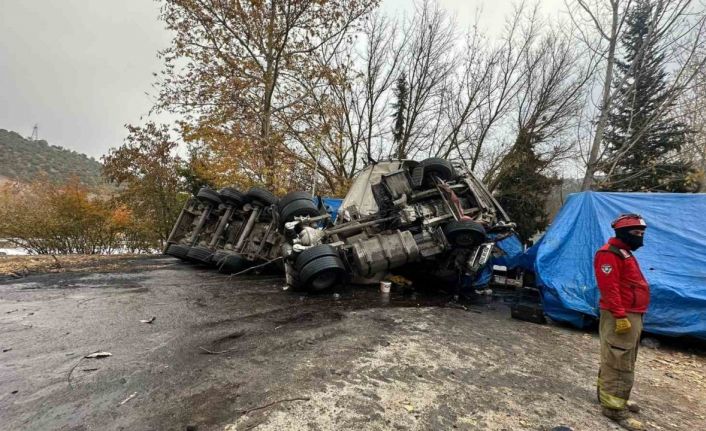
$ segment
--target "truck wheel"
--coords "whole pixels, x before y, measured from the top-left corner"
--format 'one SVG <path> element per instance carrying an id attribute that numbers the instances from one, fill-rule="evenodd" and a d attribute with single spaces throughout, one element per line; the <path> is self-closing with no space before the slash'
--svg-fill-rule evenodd
<path id="1" fill-rule="evenodd" d="M 213 253 L 211 250 L 206 247 L 202 246 L 196 246 L 190 248 L 186 255 L 187 258 L 195 262 L 203 264 L 210 264 Z"/>
<path id="2" fill-rule="evenodd" d="M 311 193 L 303 191 L 295 191 L 287 194 L 280 199 L 277 204 L 277 210 L 280 211 L 286 206 L 291 203 L 298 200 L 307 200 L 312 201 Z"/>
<path id="3" fill-rule="evenodd" d="M 229 253 L 223 250 L 217 250 L 211 257 L 211 261 L 210 263 L 215 266 L 218 266 L 219 262 L 221 262 Z"/>
<path id="4" fill-rule="evenodd" d="M 299 273 L 299 279 L 300 287 L 311 292 L 322 292 L 342 282 L 346 273 L 346 269 L 339 257 L 327 255 L 323 255 L 312 260 L 303 267 Z"/>
<path id="5" fill-rule="evenodd" d="M 222 273 L 229 274 L 235 274 L 240 272 L 244 270 L 249 266 L 249 262 L 239 255 L 234 253 L 229 253 L 218 262 L 217 263 L 218 271 Z"/>
<path id="6" fill-rule="evenodd" d="M 314 202 L 309 199 L 299 199 L 291 202 L 287 205 L 283 207 L 279 213 L 279 218 L 280 230 L 283 230 L 285 223 L 293 221 L 295 217 L 309 216 L 314 217 L 320 215 L 319 211 Z"/>
<path id="7" fill-rule="evenodd" d="M 197 198 L 202 202 L 213 206 L 217 206 L 222 203 L 218 193 L 211 189 L 207 187 L 202 187 L 197 194 Z"/>
<path id="8" fill-rule="evenodd" d="M 235 189 L 230 187 L 226 187 L 219 191 L 219 197 L 223 202 L 239 208 L 243 206 L 247 202 L 247 198 L 245 194 Z"/>
<path id="9" fill-rule="evenodd" d="M 190 248 L 189 246 L 181 244 L 172 244 L 168 246 L 165 254 L 181 259 L 186 259 L 186 257 Z"/>
<path id="10" fill-rule="evenodd" d="M 447 181 L 455 179 L 458 176 L 453 166 L 448 160 L 440 158 L 429 158 L 422 161 L 413 169 L 412 178 L 413 185 L 418 188 L 423 186 L 428 187 L 433 186 L 434 182 L 434 177 Z"/>
<path id="11" fill-rule="evenodd" d="M 269 206 L 277 203 L 278 200 L 276 196 L 269 191 L 265 189 L 257 187 L 254 187 L 249 189 L 246 195 L 251 201 L 255 201 L 259 202 L 264 206 Z"/>
<path id="12" fill-rule="evenodd" d="M 295 261 L 295 269 L 300 272 L 308 263 L 320 257 L 327 256 L 339 257 L 338 251 L 333 247 L 327 244 L 323 244 L 308 248 L 302 251 L 297 257 Z"/>
<path id="13" fill-rule="evenodd" d="M 486 233 L 484 227 L 480 224 L 471 220 L 459 220 L 461 221 L 451 220 L 443 229 L 447 239 L 452 246 L 463 248 L 470 248 L 481 244 L 486 238 Z"/>

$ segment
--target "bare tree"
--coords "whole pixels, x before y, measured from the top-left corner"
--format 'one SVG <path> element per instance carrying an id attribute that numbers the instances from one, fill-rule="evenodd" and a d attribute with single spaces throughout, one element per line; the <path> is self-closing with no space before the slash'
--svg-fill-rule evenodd
<path id="1" fill-rule="evenodd" d="M 323 65 L 328 65 L 332 71 L 324 80 L 302 80 L 301 84 L 315 101 L 310 112 L 299 116 L 295 122 L 288 123 L 290 134 L 294 140 L 287 145 L 293 149 L 292 156 L 313 172 L 313 183 L 321 176 L 329 191 L 344 192 L 351 178 L 364 166 L 377 160 L 390 149 L 390 116 L 388 111 L 392 85 L 399 71 L 406 41 L 397 23 L 378 13 L 374 13 L 361 25 L 358 43 L 347 45 L 342 50 L 335 47 L 323 47 L 317 60 Z M 325 53 L 331 49 L 330 59 Z"/>
<path id="2" fill-rule="evenodd" d="M 449 103 L 445 106 L 448 110 L 443 119 L 448 122 L 445 135 L 435 144 L 434 156 L 449 158 L 455 151 L 459 158 L 465 159 L 464 155 L 467 151 L 471 136 L 477 122 L 474 120 L 480 115 L 480 109 L 484 106 L 485 98 L 491 93 L 490 88 L 499 63 L 499 52 L 484 46 L 489 42 L 479 33 L 478 26 L 474 24 L 472 32 L 467 35 L 460 70 L 456 71 L 452 79 L 447 92 Z"/>
<path id="3" fill-rule="evenodd" d="M 501 39 L 501 44 L 490 55 L 490 63 L 492 67 L 487 84 L 483 86 L 479 113 L 476 119 L 475 130 L 470 131 L 470 138 L 473 142 L 473 148 L 469 167 L 473 170 L 477 169 L 488 138 L 493 128 L 512 110 L 515 99 L 521 90 L 524 79 L 522 65 L 540 33 L 539 4 L 530 8 L 524 3 L 520 3 L 515 8 L 513 12 L 507 19 L 504 33 Z"/>
<path id="4" fill-rule="evenodd" d="M 500 158 L 494 164 L 484 177 L 491 190 L 495 189 L 505 170 L 511 167 L 506 164 L 512 157 L 514 149 L 526 145 L 522 140 L 527 139 L 530 146 L 542 162 L 541 168 L 542 172 L 565 159 L 575 157 L 576 146 L 573 137 L 573 131 L 580 119 L 587 95 L 587 91 L 597 63 L 597 58 L 590 53 L 576 48 L 570 36 L 557 29 L 551 29 L 523 55 L 521 88 L 516 97 L 515 111 L 517 136 L 512 147 Z"/>
<path id="5" fill-rule="evenodd" d="M 615 61 L 619 38 L 632 0 L 575 0 L 572 5 L 567 2 L 569 14 L 582 40 L 588 48 L 604 56 L 605 64 L 605 69 L 598 115 L 595 131 L 586 164 L 586 170 L 582 184 L 582 190 L 589 190 L 593 184 L 594 175 L 598 165 L 599 156 L 611 103 Z"/>
<path id="6" fill-rule="evenodd" d="M 367 40 L 366 50 L 363 56 L 365 66 L 363 78 L 364 82 L 364 101 L 362 109 L 364 116 L 364 137 L 366 149 L 366 164 L 374 161 L 382 155 L 384 150 L 381 138 L 381 134 L 388 132 L 387 109 L 389 105 L 389 91 L 397 77 L 402 60 L 402 56 L 407 44 L 407 34 L 401 35 L 397 24 L 380 15 L 376 15 L 369 22 L 365 29 L 365 36 Z M 374 149 L 374 140 L 378 141 L 378 147 Z"/>
<path id="7" fill-rule="evenodd" d="M 478 30 L 478 23 L 472 27 L 472 31 L 467 36 L 460 63 L 445 85 L 444 92 L 444 103 L 437 105 L 440 112 L 432 155 L 447 157 L 457 156 L 471 169 L 478 170 L 482 161 L 490 168 L 508 151 L 508 145 L 493 146 L 488 142 L 496 129 L 503 129 L 503 121 L 515 110 L 516 98 L 522 88 L 524 77 L 523 62 L 531 49 L 537 43 L 540 32 L 539 6 L 528 7 L 525 3 L 519 3 L 507 19 L 504 31 L 498 43 L 493 43 Z"/>
<path id="8" fill-rule="evenodd" d="M 698 182 L 698 187 L 697 191 L 701 193 L 706 193 L 706 110 L 703 109 L 706 105 L 706 70 L 702 67 L 694 67 L 692 71 L 696 73 L 695 77 L 691 86 L 689 86 L 682 96 L 679 102 L 679 109 L 683 116 L 691 132 L 691 138 L 688 143 L 679 156 L 691 164 L 695 169 L 695 176 L 694 181 Z M 706 59 L 706 51 L 699 54 L 702 60 Z"/>
<path id="9" fill-rule="evenodd" d="M 426 0 L 416 5 L 415 16 L 405 24 L 404 33 L 407 41 L 402 66 L 408 81 L 408 98 L 405 115 L 406 120 L 401 140 L 390 150 L 390 154 L 398 158 L 408 158 L 429 150 L 433 141 L 435 126 L 439 126 L 438 117 L 440 104 L 444 103 L 444 87 L 456 65 L 455 56 L 455 46 L 458 38 L 453 30 L 454 24 L 446 12 L 439 8 L 438 4 Z"/>

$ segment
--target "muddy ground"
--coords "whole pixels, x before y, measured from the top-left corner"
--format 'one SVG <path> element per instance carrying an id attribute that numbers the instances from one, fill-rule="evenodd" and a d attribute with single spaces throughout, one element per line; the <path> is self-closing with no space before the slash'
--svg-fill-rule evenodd
<path id="1" fill-rule="evenodd" d="M 337 296 L 306 297 L 281 291 L 283 280 L 275 276 L 230 278 L 164 257 L 131 259 L 108 272 L 83 271 L 32 275 L 0 282 L 0 430 L 77 430 L 102 429 L 147 430 L 389 430 L 547 430 L 563 425 L 575 430 L 609 430 L 618 428 L 599 415 L 594 388 L 598 346 L 597 334 L 553 325 L 538 325 L 511 319 L 507 308 L 500 303 L 459 309 L 445 306 L 445 301 L 393 296 L 388 303 L 375 289 L 360 289 Z M 645 408 L 641 417 L 655 430 L 706 430 L 706 356 L 701 348 L 683 344 L 641 350 L 634 398 Z M 113 355 L 102 359 L 81 359 L 95 351 L 108 351 Z"/>

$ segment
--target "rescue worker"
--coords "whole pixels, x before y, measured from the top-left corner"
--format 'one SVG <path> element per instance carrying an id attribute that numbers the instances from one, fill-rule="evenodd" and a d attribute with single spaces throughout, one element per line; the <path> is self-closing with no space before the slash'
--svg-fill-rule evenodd
<path id="1" fill-rule="evenodd" d="M 645 230 L 647 226 L 643 218 L 636 214 L 623 214 L 613 221 L 611 225 L 616 235 L 597 251 L 594 261 L 594 271 L 600 293 L 600 327 L 601 357 L 597 387 L 598 397 L 603 414 L 628 430 L 645 430 L 645 426 L 630 414 L 639 412 L 639 406 L 629 401 L 634 379 L 634 370 L 643 323 L 643 317 L 648 308 L 650 297 L 649 286 L 642 273 L 633 252 L 642 246 Z"/>

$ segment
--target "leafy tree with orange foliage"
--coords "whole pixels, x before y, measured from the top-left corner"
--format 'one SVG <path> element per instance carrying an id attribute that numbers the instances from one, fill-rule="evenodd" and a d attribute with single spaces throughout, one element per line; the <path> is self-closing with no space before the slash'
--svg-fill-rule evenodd
<path id="1" fill-rule="evenodd" d="M 117 251 L 126 250 L 132 252 L 149 250 L 154 244 L 130 210 L 96 194 L 80 183 L 79 178 L 75 177 L 64 184 L 57 184 L 45 178 L 24 186 L 13 184 L 7 184 L 0 189 L 0 236 L 20 247 L 37 254 L 110 254 Z"/>
<path id="2" fill-rule="evenodd" d="M 168 237 L 173 223 L 182 207 L 185 197 L 181 192 L 183 187 L 179 171 L 183 168 L 183 160 L 175 153 L 178 145 L 171 137 L 168 126 L 164 125 L 159 126 L 151 122 L 142 127 L 127 125 L 129 133 L 123 146 L 110 150 L 109 154 L 103 157 L 104 169 L 104 176 L 120 186 L 118 201 L 130 208 L 135 218 L 141 220 L 145 229 L 161 246 Z"/>
<path id="3" fill-rule="evenodd" d="M 174 34 L 172 45 L 160 53 L 166 64 L 158 83 L 160 89 L 157 108 L 184 115 L 181 132 L 186 140 L 207 146 L 212 152 L 211 164 L 222 177 L 221 182 L 233 183 L 242 187 L 257 183 L 279 192 L 311 181 L 311 170 L 302 166 L 299 157 L 316 151 L 299 153 L 289 144 L 293 133 L 300 134 L 306 127 L 306 116 L 316 115 L 317 103 L 310 90 L 333 78 L 337 72 L 328 61 L 341 46 L 352 43 L 351 27 L 378 4 L 377 0 L 165 0 L 160 17 Z M 306 130 L 316 135 L 324 132 L 316 130 Z M 312 135 L 308 142 L 314 143 L 317 137 Z"/>
<path id="4" fill-rule="evenodd" d="M 212 165 L 209 161 L 209 152 L 205 149 L 193 145 L 188 147 L 188 159 L 182 162 L 178 170 L 179 175 L 182 179 L 185 190 L 195 196 L 201 188 L 205 186 L 214 187 L 218 176 L 213 172 Z"/>

